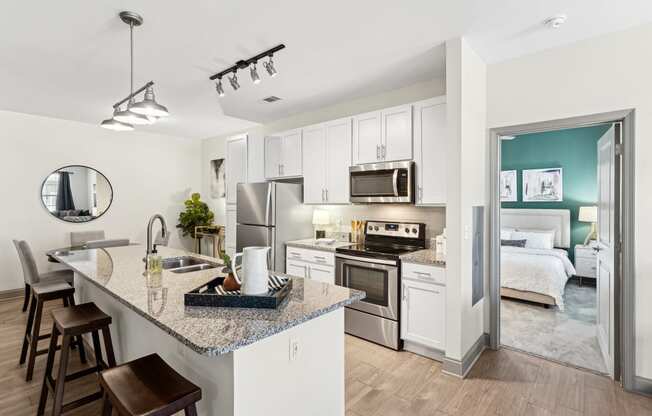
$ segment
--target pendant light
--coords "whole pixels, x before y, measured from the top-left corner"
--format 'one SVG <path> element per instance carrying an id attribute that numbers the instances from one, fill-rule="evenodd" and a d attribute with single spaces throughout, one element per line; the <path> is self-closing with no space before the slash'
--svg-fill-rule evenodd
<path id="1" fill-rule="evenodd" d="M 154 83 L 150 81 L 142 87 L 135 91 L 133 86 L 134 70 L 134 48 L 133 27 L 142 25 L 143 19 L 140 15 L 128 11 L 124 11 L 119 14 L 122 21 L 130 26 L 130 94 L 124 99 L 114 105 L 114 113 L 112 119 L 104 120 L 100 125 L 105 128 L 120 131 L 133 130 L 133 125 L 150 125 L 157 121 L 159 117 L 168 117 L 169 113 L 166 107 L 156 102 L 153 87 Z M 139 94 L 145 90 L 144 99 L 136 104 L 135 96 Z M 122 110 L 120 106 L 125 102 L 128 102 L 126 108 Z"/>

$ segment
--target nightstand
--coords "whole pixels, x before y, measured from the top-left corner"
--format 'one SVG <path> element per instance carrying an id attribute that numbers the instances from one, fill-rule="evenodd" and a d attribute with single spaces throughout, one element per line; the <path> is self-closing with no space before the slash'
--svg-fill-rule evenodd
<path id="1" fill-rule="evenodd" d="M 592 246 L 584 245 L 575 245 L 575 263 L 576 275 L 579 279 L 580 286 L 582 286 L 584 279 L 589 279 L 595 285 L 596 276 L 597 276 L 596 270 L 597 266 L 597 253 Z"/>

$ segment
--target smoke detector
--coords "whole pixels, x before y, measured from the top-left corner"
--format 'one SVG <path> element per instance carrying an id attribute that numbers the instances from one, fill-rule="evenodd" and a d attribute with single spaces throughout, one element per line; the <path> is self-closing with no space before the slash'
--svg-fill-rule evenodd
<path id="1" fill-rule="evenodd" d="M 563 14 L 560 14 L 549 18 L 544 21 L 544 25 L 548 27 L 549 28 L 556 29 L 558 28 L 566 22 L 567 18 L 567 16 Z"/>

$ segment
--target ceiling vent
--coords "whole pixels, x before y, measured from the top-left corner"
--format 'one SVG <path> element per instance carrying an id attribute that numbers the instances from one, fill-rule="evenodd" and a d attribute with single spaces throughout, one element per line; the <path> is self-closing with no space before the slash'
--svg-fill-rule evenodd
<path id="1" fill-rule="evenodd" d="M 268 103 L 272 103 L 280 100 L 282 99 L 276 96 L 269 96 L 265 98 L 263 98 L 263 102 L 264 101 Z"/>

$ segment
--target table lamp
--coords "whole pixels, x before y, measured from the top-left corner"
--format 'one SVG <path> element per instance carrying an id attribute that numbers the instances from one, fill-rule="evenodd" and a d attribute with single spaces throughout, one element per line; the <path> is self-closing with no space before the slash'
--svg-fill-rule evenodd
<path id="1" fill-rule="evenodd" d="M 591 223 L 591 230 L 584 241 L 584 245 L 588 244 L 590 240 L 594 240 L 597 239 L 596 227 L 597 219 L 597 206 L 583 206 L 579 208 L 578 221 L 583 222 L 587 222 Z"/>
<path id="2" fill-rule="evenodd" d="M 325 233 L 324 226 L 330 224 L 329 212 L 324 210 L 315 209 L 313 212 L 313 218 L 312 223 L 315 229 L 315 238 L 317 239 L 321 238 L 325 238 Z"/>

